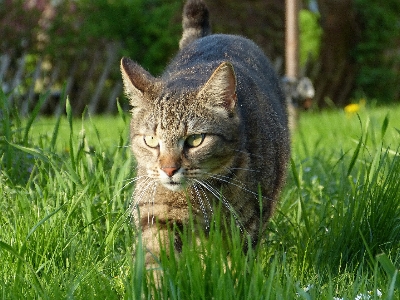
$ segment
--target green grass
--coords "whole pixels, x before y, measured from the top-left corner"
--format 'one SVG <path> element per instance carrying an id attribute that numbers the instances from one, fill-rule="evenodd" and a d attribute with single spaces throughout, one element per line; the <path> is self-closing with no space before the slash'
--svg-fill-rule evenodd
<path id="1" fill-rule="evenodd" d="M 163 273 L 158 289 L 153 276 L 154 270 L 145 270 L 142 250 L 133 231 L 129 215 L 129 202 L 134 187 L 128 182 L 134 175 L 134 161 L 130 154 L 128 136 L 129 118 L 122 112 L 117 116 L 72 118 L 67 102 L 67 115 L 59 118 L 44 118 L 34 115 L 22 120 L 16 111 L 8 106 L 7 97 L 0 93 L 0 298 L 6 299 L 400 299 L 400 282 L 398 271 L 400 260 L 400 158 L 397 152 L 399 145 L 400 107 L 380 108 L 365 108 L 359 115 L 347 116 L 339 110 L 304 114 L 293 138 L 293 153 L 286 186 L 276 213 L 272 219 L 264 242 L 255 250 L 243 255 L 237 228 L 232 228 L 232 238 L 226 242 L 222 240 L 218 219 L 209 237 L 196 246 L 190 242 L 193 231 L 183 232 L 184 247 L 179 258 L 169 255 L 171 249 L 164 249 L 159 263 Z"/>

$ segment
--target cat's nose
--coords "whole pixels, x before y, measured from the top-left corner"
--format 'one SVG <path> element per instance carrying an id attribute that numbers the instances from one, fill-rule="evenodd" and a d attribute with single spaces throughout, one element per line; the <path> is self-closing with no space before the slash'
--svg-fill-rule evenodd
<path id="1" fill-rule="evenodd" d="M 171 167 L 170 166 L 166 167 L 161 167 L 162 170 L 170 177 L 171 177 L 180 169 L 177 167 L 173 167 L 175 166 Z"/>

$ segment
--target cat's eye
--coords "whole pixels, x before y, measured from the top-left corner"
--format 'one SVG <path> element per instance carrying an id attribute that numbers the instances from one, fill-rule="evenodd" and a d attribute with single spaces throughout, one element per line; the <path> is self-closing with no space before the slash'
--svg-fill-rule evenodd
<path id="1" fill-rule="evenodd" d="M 197 147 L 201 145 L 204 140 L 205 136 L 205 134 L 195 134 L 188 136 L 185 141 L 188 146 L 191 147 Z"/>
<path id="2" fill-rule="evenodd" d="M 159 146 L 159 141 L 156 137 L 152 136 L 144 136 L 144 141 L 146 145 L 152 148 L 155 148 Z"/>

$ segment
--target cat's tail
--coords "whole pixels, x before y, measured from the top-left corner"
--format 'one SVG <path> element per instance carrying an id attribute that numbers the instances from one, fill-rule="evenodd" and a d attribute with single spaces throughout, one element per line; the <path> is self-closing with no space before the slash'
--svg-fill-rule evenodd
<path id="1" fill-rule="evenodd" d="M 182 23 L 183 31 L 181 39 L 179 43 L 180 50 L 186 46 L 192 42 L 197 39 L 211 34 L 211 28 L 209 20 L 209 12 L 207 7 L 202 0 L 188 0 L 185 5 L 183 11 L 183 18 Z"/>

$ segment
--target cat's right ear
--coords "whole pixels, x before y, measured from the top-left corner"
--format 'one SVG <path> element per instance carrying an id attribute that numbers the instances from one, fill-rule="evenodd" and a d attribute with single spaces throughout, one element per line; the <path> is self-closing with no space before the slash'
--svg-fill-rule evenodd
<path id="1" fill-rule="evenodd" d="M 236 89 L 236 77 L 234 69 L 230 62 L 222 62 L 217 68 L 206 83 L 202 88 L 198 94 L 199 97 L 203 99 L 203 104 L 214 109 L 220 109 L 224 112 L 232 113 L 235 108 L 237 100 Z"/>
<path id="2" fill-rule="evenodd" d="M 123 82 L 124 88 L 125 93 L 129 100 L 132 107 L 134 108 L 142 105 L 144 98 L 143 96 L 145 92 L 149 90 L 154 83 L 154 77 L 152 77 L 150 73 L 145 70 L 139 65 L 130 59 L 125 57 L 121 59 L 120 67 L 122 75 Z"/>

